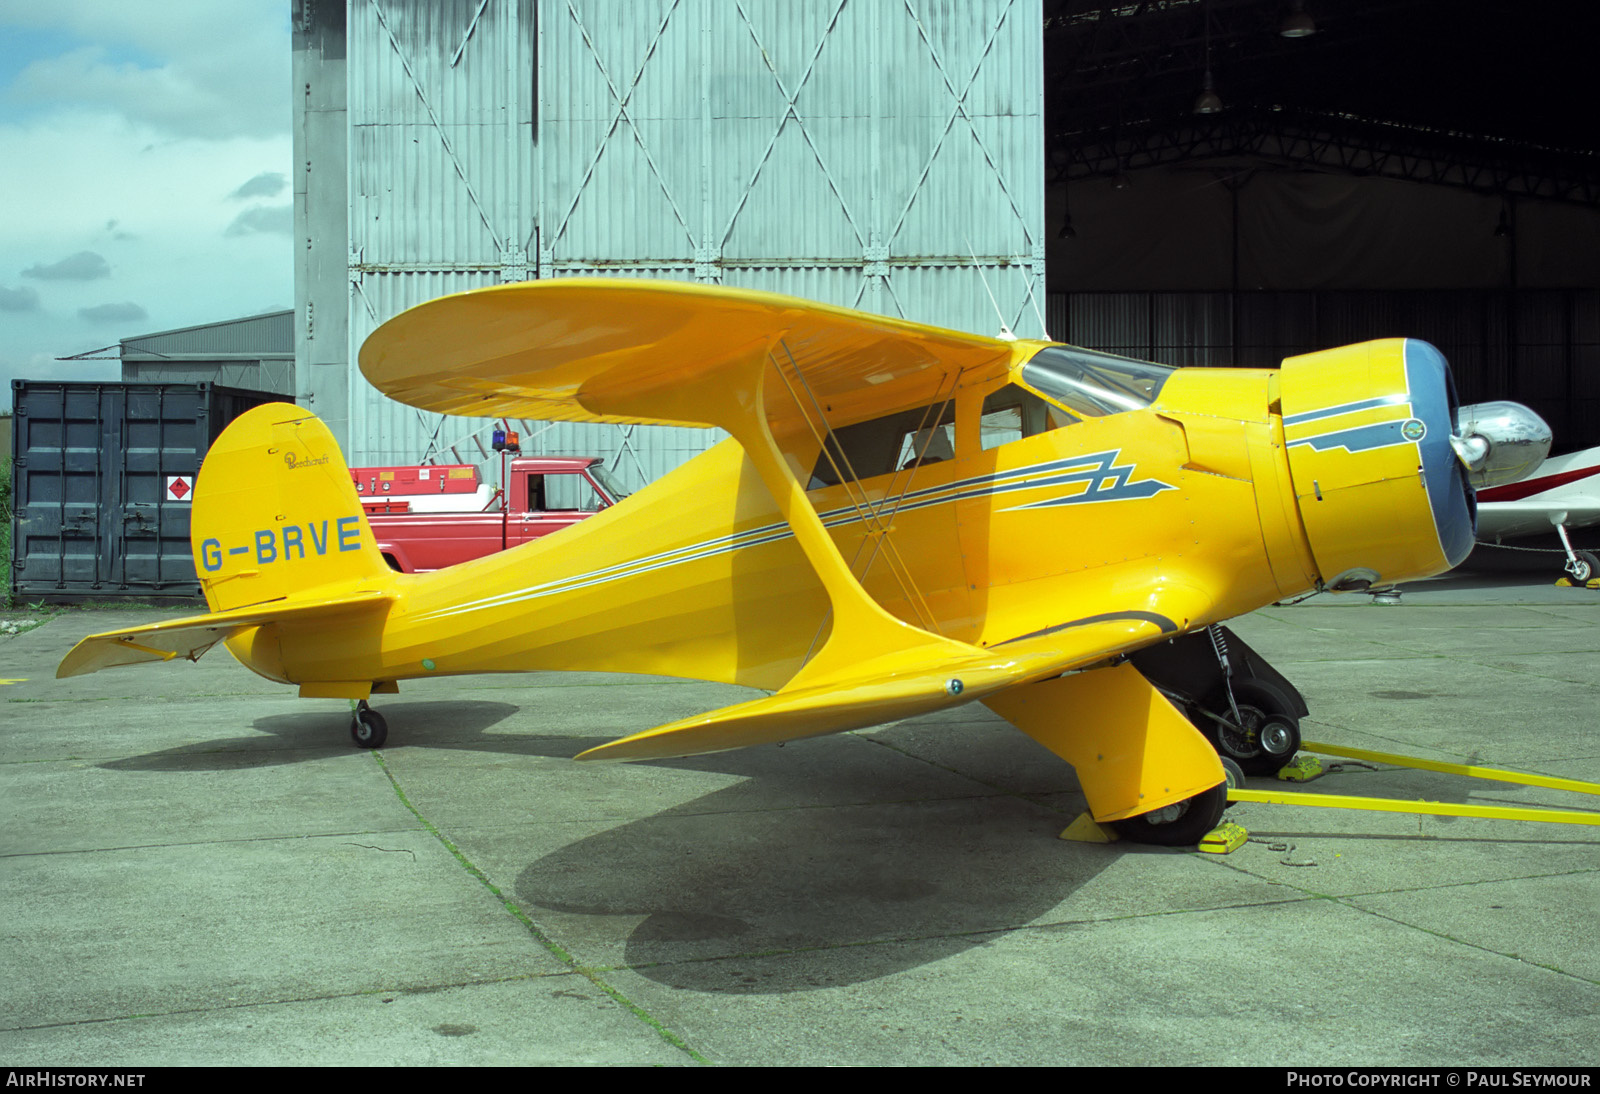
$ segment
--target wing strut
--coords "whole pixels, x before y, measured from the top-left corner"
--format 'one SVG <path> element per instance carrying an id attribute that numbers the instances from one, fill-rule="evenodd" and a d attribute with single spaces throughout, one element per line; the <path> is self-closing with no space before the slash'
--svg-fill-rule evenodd
<path id="1" fill-rule="evenodd" d="M 890 538 L 893 519 L 915 474 L 915 460 L 908 475 L 905 488 L 897 497 L 875 504 L 860 485 L 860 478 L 829 422 L 823 408 L 785 342 L 779 338 L 779 345 L 812 405 L 806 407 L 778 356 L 772 356 L 773 366 L 789 393 L 801 417 L 839 481 L 846 488 L 847 496 L 867 532 L 848 566 L 853 574 L 868 540 L 873 541 L 873 551 L 857 578 L 863 583 L 882 548 L 888 546 L 888 552 L 885 556 L 891 572 L 924 629 L 937 632 L 939 628 L 909 569 Z M 955 386 L 953 382 L 939 411 L 940 417 L 954 394 Z M 924 413 L 919 432 L 926 427 L 931 405 Z M 830 622 L 826 616 L 819 626 L 817 638 Z M 932 439 L 930 434 L 918 459 L 925 454 Z M 883 519 L 884 509 L 889 509 L 888 520 Z M 898 477 L 889 484 L 891 493 Z"/>
<path id="2" fill-rule="evenodd" d="M 880 543 L 874 543 L 873 551 L 862 570 L 863 581 L 871 568 L 882 546 L 888 545 L 895 560 L 909 573 L 909 569 L 888 537 L 893 521 L 909 492 L 917 472 L 932 445 L 935 430 L 954 397 L 963 370 L 958 369 L 945 396 L 935 413 L 932 403 L 926 408 L 917 432 L 926 435 L 921 448 L 906 466 L 897 470 L 889 485 L 884 502 L 879 505 L 879 511 L 893 503 Z M 896 492 L 900 470 L 907 471 L 905 484 Z M 930 416 L 936 424 L 932 427 L 927 426 Z M 865 544 L 864 540 L 857 552 L 857 558 Z"/>
<path id="3" fill-rule="evenodd" d="M 834 624 L 827 641 L 783 689 L 822 687 L 836 680 L 855 679 L 870 671 L 889 677 L 904 669 L 952 659 L 964 659 L 976 652 L 973 647 L 899 620 L 876 603 L 857 580 L 779 447 L 769 425 L 765 397 L 769 362 L 776 369 L 775 350 L 789 332 L 780 329 L 710 367 L 711 374 L 691 388 L 670 385 L 608 389 L 587 400 L 595 413 L 640 416 L 647 405 L 655 416 L 711 422 L 735 436 L 764 482 L 829 598 Z"/>

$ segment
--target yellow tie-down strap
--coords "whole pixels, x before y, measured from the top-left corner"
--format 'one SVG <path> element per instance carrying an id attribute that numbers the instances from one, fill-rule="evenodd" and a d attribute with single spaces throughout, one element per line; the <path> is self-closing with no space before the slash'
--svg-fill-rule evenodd
<path id="1" fill-rule="evenodd" d="M 1284 791 L 1268 791 L 1232 788 L 1228 792 L 1229 801 L 1301 805 L 1305 806 L 1430 815 L 1475 817 L 1600 826 L 1600 813 L 1555 810 L 1535 807 L 1510 807 L 1391 799 Z M 1304 741 L 1301 748 L 1315 753 L 1477 778 L 1600 796 L 1600 784 L 1472 766 Z"/>

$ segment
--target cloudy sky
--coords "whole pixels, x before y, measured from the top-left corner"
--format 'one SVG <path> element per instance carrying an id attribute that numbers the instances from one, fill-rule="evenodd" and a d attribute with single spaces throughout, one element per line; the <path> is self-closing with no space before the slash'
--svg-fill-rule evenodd
<path id="1" fill-rule="evenodd" d="M 113 344 L 122 338 L 290 307 L 293 302 L 290 40 L 288 0 L 0 0 L 0 404 L 9 407 L 11 378 L 115 379 L 116 362 L 62 363 L 55 358 Z"/>

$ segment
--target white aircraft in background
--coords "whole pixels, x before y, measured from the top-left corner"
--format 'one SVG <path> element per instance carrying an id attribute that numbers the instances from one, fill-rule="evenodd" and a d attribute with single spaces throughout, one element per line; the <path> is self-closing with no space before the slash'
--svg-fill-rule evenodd
<path id="1" fill-rule="evenodd" d="M 1566 570 L 1577 584 L 1585 584 L 1600 571 L 1600 559 L 1590 552 L 1574 550 L 1566 530 L 1600 523 L 1600 447 L 1546 459 L 1552 438 L 1549 428 L 1536 413 L 1518 403 L 1495 401 L 1459 407 L 1453 444 L 1469 471 L 1468 478 L 1477 491 L 1477 539 L 1482 544 L 1499 545 L 1504 538 L 1543 534 L 1554 528 L 1567 554 Z"/>
<path id="2" fill-rule="evenodd" d="M 1502 539 L 1556 531 L 1567 554 L 1565 569 L 1576 584 L 1583 584 L 1600 573 L 1600 558 L 1588 551 L 1573 549 L 1567 529 L 1600 524 L 1600 446 L 1544 460 L 1529 477 L 1478 491 L 1477 535 L 1480 542 L 1499 544 Z"/>

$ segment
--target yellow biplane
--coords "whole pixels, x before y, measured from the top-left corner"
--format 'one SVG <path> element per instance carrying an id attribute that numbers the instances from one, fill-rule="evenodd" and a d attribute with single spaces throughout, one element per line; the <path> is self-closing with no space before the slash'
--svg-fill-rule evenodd
<path id="1" fill-rule="evenodd" d="M 607 670 L 702 678 L 769 690 L 766 696 L 606 743 L 579 760 L 635 760 L 690 755 L 866 727 L 979 700 L 1075 767 L 1094 818 L 1151 843 L 1191 844 L 1218 822 L 1227 793 L 1217 747 L 1261 771 L 1292 758 L 1305 705 L 1290 685 L 1216 624 L 1242 613 L 1317 589 L 1352 590 L 1440 573 L 1461 560 L 1474 542 L 1474 497 L 1453 437 L 1456 403 L 1446 360 L 1428 343 L 1395 338 L 1290 358 L 1277 370 L 1174 369 L 1057 344 L 976 336 L 760 292 L 653 281 L 569 279 L 495 287 L 435 300 L 390 319 L 362 347 L 361 370 L 387 396 L 429 411 L 485 417 L 722 427 L 733 437 L 641 491 L 559 535 L 430 574 L 398 574 L 383 562 L 333 436 L 310 411 L 278 403 L 239 417 L 208 452 L 194 491 L 191 543 L 210 614 L 87 637 L 62 660 L 59 677 L 135 662 L 196 658 L 220 640 L 250 669 L 310 697 L 352 699 L 355 742 L 376 748 L 388 731 L 367 700 L 423 676 L 539 670 Z"/>

